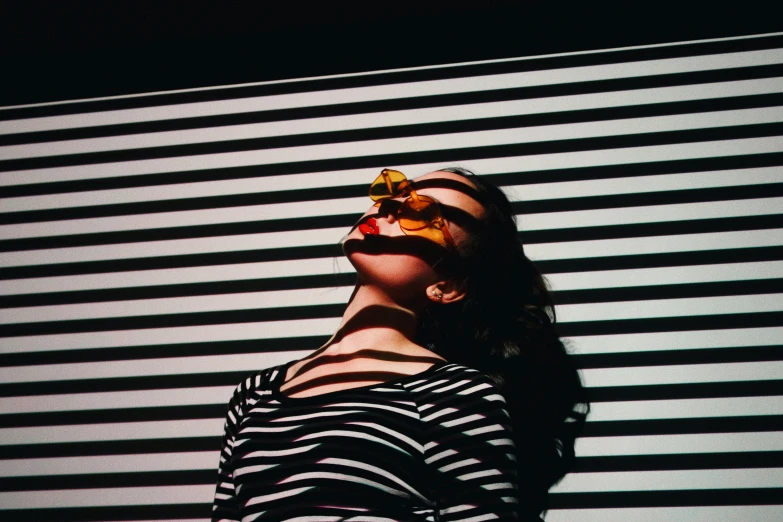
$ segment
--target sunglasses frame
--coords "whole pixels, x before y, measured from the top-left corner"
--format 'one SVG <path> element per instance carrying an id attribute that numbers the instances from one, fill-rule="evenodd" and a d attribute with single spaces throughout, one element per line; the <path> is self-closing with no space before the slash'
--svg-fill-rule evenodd
<path id="1" fill-rule="evenodd" d="M 401 213 L 406 202 L 412 201 L 414 205 L 424 202 L 434 204 L 438 214 L 426 224 L 426 228 L 439 231 L 443 239 L 442 245 L 457 253 L 456 245 L 444 219 L 440 204 L 432 198 L 424 195 L 420 195 L 412 188 L 412 184 L 402 172 L 391 169 L 383 169 L 378 177 L 371 183 L 369 196 L 379 207 L 383 200 L 405 197 L 397 211 L 397 217 Z M 382 178 L 389 192 L 389 195 L 373 195 L 372 190 L 377 184 L 378 178 Z M 409 228 L 402 226 L 402 220 L 398 218 L 401 230 L 407 235 L 424 236 L 418 232 L 425 227 L 416 229 Z M 403 179 L 396 186 L 391 178 L 392 173 Z"/>

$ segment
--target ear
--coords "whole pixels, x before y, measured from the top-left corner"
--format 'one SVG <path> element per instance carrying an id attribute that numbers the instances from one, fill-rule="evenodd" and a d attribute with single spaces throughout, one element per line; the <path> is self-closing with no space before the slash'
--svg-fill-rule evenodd
<path id="1" fill-rule="evenodd" d="M 426 290 L 427 296 L 431 301 L 440 303 L 447 304 L 459 301 L 465 297 L 465 292 L 464 285 L 462 282 L 451 280 L 441 281 L 428 286 Z"/>

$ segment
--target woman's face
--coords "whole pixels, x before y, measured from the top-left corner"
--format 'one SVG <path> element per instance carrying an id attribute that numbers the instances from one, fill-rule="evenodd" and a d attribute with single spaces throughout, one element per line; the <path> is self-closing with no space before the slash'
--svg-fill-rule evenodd
<path id="1" fill-rule="evenodd" d="M 343 242 L 343 251 L 357 271 L 360 283 L 377 285 L 398 298 L 407 299 L 422 294 L 426 287 L 442 279 L 432 267 L 446 256 L 455 255 L 445 246 L 420 236 L 408 235 L 401 229 L 394 213 L 381 212 L 385 207 L 371 206 Z M 483 206 L 469 194 L 475 191 L 473 184 L 463 176 L 448 172 L 436 171 L 414 179 L 414 188 L 418 194 L 429 196 L 439 203 L 447 228 L 458 248 L 467 236 L 466 229 L 452 218 L 458 216 L 463 225 L 469 220 L 477 220 L 483 215 Z M 365 234 L 368 230 L 367 222 L 375 218 L 373 234 Z M 395 198 L 400 201 L 406 198 Z"/>

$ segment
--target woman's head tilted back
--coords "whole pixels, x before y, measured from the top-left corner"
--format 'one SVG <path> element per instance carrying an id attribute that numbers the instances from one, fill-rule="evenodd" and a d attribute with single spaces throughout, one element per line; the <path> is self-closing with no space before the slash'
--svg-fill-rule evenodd
<path id="1" fill-rule="evenodd" d="M 447 168 L 414 179 L 412 190 L 435 200 L 439 217 L 427 214 L 430 228 L 447 227 L 446 235 L 423 233 L 423 223 L 399 222 L 409 217 L 411 210 L 402 207 L 402 201 L 411 201 L 407 193 L 394 194 L 369 209 L 346 239 L 343 248 L 359 274 L 359 284 L 377 285 L 398 303 L 417 311 L 420 319 L 416 342 L 452 362 L 472 367 L 490 376 L 498 385 L 508 405 L 518 456 L 520 509 L 531 509 L 519 517 L 525 519 L 547 509 L 547 490 L 569 470 L 574 458 L 574 441 L 580 432 L 589 408 L 577 369 L 555 331 L 555 311 L 545 280 L 524 253 L 511 204 L 502 190 L 467 170 Z"/>
<path id="2" fill-rule="evenodd" d="M 574 441 L 581 431 L 589 406 L 577 369 L 555 330 L 555 310 L 546 281 L 527 256 L 518 235 L 515 217 L 509 200 L 501 189 L 464 169 L 443 169 L 470 181 L 479 194 L 483 207 L 480 224 L 460 242 L 460 266 L 455 274 L 464 282 L 465 297 L 459 302 L 443 306 L 431 305 L 422 316 L 418 341 L 450 361 L 464 364 L 483 371 L 499 385 L 509 407 L 518 455 L 520 506 L 531 505 L 533 515 L 547 508 L 547 490 L 571 468 L 574 457 Z"/>

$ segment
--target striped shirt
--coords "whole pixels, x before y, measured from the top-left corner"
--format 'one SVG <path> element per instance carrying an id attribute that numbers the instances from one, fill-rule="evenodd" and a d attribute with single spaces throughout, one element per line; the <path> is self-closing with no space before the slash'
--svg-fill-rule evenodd
<path id="1" fill-rule="evenodd" d="M 378 384 L 300 398 L 286 397 L 279 389 L 291 363 L 256 372 L 237 387 L 229 403 L 213 508 L 213 520 L 325 522 L 349 520 L 357 522 L 418 521 L 478 521 L 517 519 L 516 459 L 505 402 L 491 379 L 474 369 L 443 361 L 420 373 Z"/>

